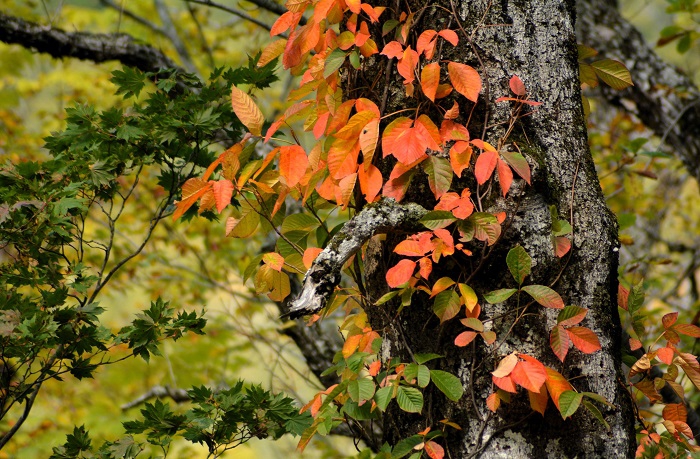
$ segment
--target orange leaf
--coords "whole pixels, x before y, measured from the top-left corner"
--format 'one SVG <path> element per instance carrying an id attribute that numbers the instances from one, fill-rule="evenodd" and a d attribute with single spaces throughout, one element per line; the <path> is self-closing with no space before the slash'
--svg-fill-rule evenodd
<path id="1" fill-rule="evenodd" d="M 358 347 L 361 340 L 363 336 L 362 334 L 352 335 L 352 336 L 348 337 L 344 344 L 342 349 L 342 353 L 343 357 L 347 359 L 349 357 L 353 354 Z"/>
<path id="2" fill-rule="evenodd" d="M 526 90 L 523 82 L 518 76 L 514 75 L 509 81 L 509 85 L 512 92 L 518 96 L 526 96 Z"/>
<path id="3" fill-rule="evenodd" d="M 450 155 L 450 163 L 455 174 L 459 177 L 461 177 L 463 170 L 469 168 L 472 154 L 472 149 L 467 141 L 457 141 L 451 148 L 449 153 Z"/>
<path id="4" fill-rule="evenodd" d="M 510 376 L 506 376 L 501 378 L 494 376 L 492 376 L 492 380 L 495 385 L 501 389 L 507 392 L 516 393 L 517 391 L 515 384 Z"/>
<path id="5" fill-rule="evenodd" d="M 357 173 L 353 173 L 343 177 L 338 183 L 340 195 L 335 197 L 342 205 L 342 209 L 345 209 L 349 205 L 352 198 L 354 189 L 357 179 Z"/>
<path id="6" fill-rule="evenodd" d="M 394 288 L 399 286 L 409 281 L 412 276 L 416 266 L 416 262 L 406 259 L 400 261 L 393 267 L 386 272 L 386 280 L 389 287 Z"/>
<path id="7" fill-rule="evenodd" d="M 434 102 L 440 77 L 440 68 L 439 63 L 435 62 L 423 67 L 421 74 L 421 85 L 423 92 L 427 98 Z"/>
<path id="8" fill-rule="evenodd" d="M 546 384 L 546 388 L 558 410 L 559 408 L 559 398 L 562 393 L 569 390 L 573 390 L 573 388 L 569 382 L 558 372 L 550 368 L 546 367 L 545 370 L 547 375 Z"/>
<path id="9" fill-rule="evenodd" d="M 432 59 L 435 50 L 437 33 L 435 30 L 426 30 L 421 33 L 416 43 L 416 49 L 419 54 L 425 54 L 426 59 Z"/>
<path id="10" fill-rule="evenodd" d="M 401 58 L 403 55 L 403 46 L 397 41 L 392 41 L 385 46 L 380 54 L 387 56 L 389 58 Z"/>
<path id="11" fill-rule="evenodd" d="M 286 31 L 291 27 L 296 26 L 296 25 L 301 17 L 301 13 L 296 13 L 289 11 L 287 11 L 278 18 L 273 25 L 270 31 L 270 36 L 278 35 Z"/>
<path id="12" fill-rule="evenodd" d="M 399 63 L 397 65 L 397 69 L 400 75 L 404 77 L 404 84 L 412 83 L 415 79 L 415 70 L 418 63 L 419 57 L 418 53 L 409 46 L 403 51 L 402 57 L 399 59 Z"/>
<path id="13" fill-rule="evenodd" d="M 264 120 L 262 113 L 250 96 L 236 87 L 232 85 L 231 93 L 232 107 L 234 112 L 241 122 L 253 135 L 260 136 L 262 127 Z"/>
<path id="14" fill-rule="evenodd" d="M 432 271 L 432 260 L 428 257 L 424 257 L 418 260 L 419 266 L 419 273 L 422 278 L 428 280 L 429 276 Z"/>
<path id="15" fill-rule="evenodd" d="M 567 330 L 568 335 L 575 347 L 585 353 L 592 353 L 602 349 L 598 338 L 593 331 L 585 327 L 572 327 Z"/>
<path id="16" fill-rule="evenodd" d="M 440 151 L 442 142 L 438 128 L 428 116 L 422 113 L 415 122 L 414 131 L 415 129 L 415 135 L 420 141 L 424 145 L 429 149 L 436 151 Z"/>
<path id="17" fill-rule="evenodd" d="M 446 142 L 451 140 L 460 141 L 470 141 L 470 136 L 469 132 L 465 126 L 459 123 L 452 121 L 448 120 L 444 120 L 441 125 L 440 130 L 441 141 Z"/>
<path id="18" fill-rule="evenodd" d="M 695 338 L 700 338 L 700 327 L 690 324 L 684 324 L 676 324 L 671 328 L 676 332 Z"/>
<path id="19" fill-rule="evenodd" d="M 306 268 L 309 269 L 316 258 L 324 249 L 314 247 L 310 247 L 305 250 L 303 256 L 303 263 Z"/>
<path id="20" fill-rule="evenodd" d="M 504 197 L 505 197 L 512 183 L 513 179 L 513 174 L 510 168 L 506 162 L 498 158 L 497 168 L 500 186 Z"/>
<path id="21" fill-rule="evenodd" d="M 663 348 L 658 349 L 657 354 L 658 359 L 664 363 L 668 365 L 671 365 L 672 363 L 674 352 L 672 348 L 667 347 L 663 347 Z"/>
<path id="22" fill-rule="evenodd" d="M 301 179 L 305 174 L 309 164 L 307 156 L 303 148 L 297 145 L 293 145 L 291 146 L 284 146 L 280 148 L 280 155 L 279 168 L 280 174 L 286 181 L 288 187 L 294 187 Z"/>
<path id="23" fill-rule="evenodd" d="M 345 0 L 345 2 L 348 7 L 352 13 L 359 14 L 361 11 L 360 0 Z"/>
<path id="24" fill-rule="evenodd" d="M 269 63 L 283 53 L 286 47 L 287 39 L 278 39 L 265 47 L 261 54 L 257 64 L 258 67 L 262 67 Z"/>
<path id="25" fill-rule="evenodd" d="M 263 254 L 262 261 L 271 268 L 279 272 L 281 272 L 284 265 L 284 258 L 280 254 L 273 252 Z"/>
<path id="26" fill-rule="evenodd" d="M 454 62 L 450 62 L 448 65 L 448 73 L 453 86 L 458 92 L 473 102 L 477 101 L 481 88 L 481 79 L 477 71 L 471 66 Z"/>
<path id="27" fill-rule="evenodd" d="M 444 119 L 448 120 L 452 120 L 457 118 L 458 117 L 460 112 L 459 110 L 459 106 L 456 101 L 455 101 L 450 109 L 446 111 L 444 115 Z"/>
<path id="28" fill-rule="evenodd" d="M 177 220 L 181 216 L 203 195 L 210 189 L 211 183 L 195 177 L 187 180 L 183 185 L 182 190 L 182 200 L 176 203 L 176 209 L 173 215 L 173 220 Z"/>
<path id="29" fill-rule="evenodd" d="M 498 152 L 486 150 L 482 152 L 477 159 L 474 172 L 477 182 L 481 185 L 491 178 L 498 161 Z"/>
<path id="30" fill-rule="evenodd" d="M 363 167 L 359 167 L 358 176 L 361 190 L 367 202 L 373 202 L 381 190 L 383 185 L 383 178 L 381 173 L 378 168 L 370 164 L 368 170 Z"/>
<path id="31" fill-rule="evenodd" d="M 426 453 L 432 459 L 444 459 L 444 451 L 443 447 L 433 441 L 427 441 L 424 448 Z"/>
<path id="32" fill-rule="evenodd" d="M 411 180 L 415 172 L 414 166 L 425 158 L 423 158 L 408 166 L 404 165 L 398 161 L 391 173 L 388 181 L 384 184 L 383 191 L 384 196 L 393 198 L 398 201 L 402 200 L 407 190 Z"/>
<path id="33" fill-rule="evenodd" d="M 435 98 L 437 99 L 441 99 L 446 97 L 450 95 L 453 90 L 453 88 L 451 84 L 443 83 L 445 84 L 439 84 Z"/>
<path id="34" fill-rule="evenodd" d="M 373 362 L 369 365 L 368 372 L 370 376 L 376 376 L 381 368 L 381 361 L 377 360 L 378 361 Z"/>
<path id="35" fill-rule="evenodd" d="M 559 358 L 563 363 L 567 354 L 571 343 L 568 335 L 563 327 L 558 325 L 551 330 L 550 337 L 550 346 L 553 351 L 558 358 Z"/>
<path id="36" fill-rule="evenodd" d="M 546 374 L 545 367 L 541 364 L 538 365 L 527 361 L 519 361 L 510 375 L 513 381 L 517 384 L 532 392 L 539 392 L 539 391 L 546 380 Z"/>
<path id="37" fill-rule="evenodd" d="M 361 6 L 362 11 L 366 13 L 370 18 L 371 22 L 374 23 L 379 21 L 379 17 L 387 7 L 373 7 L 368 4 L 363 3 Z"/>
<path id="38" fill-rule="evenodd" d="M 663 408 L 662 415 L 664 420 L 675 422 L 686 422 L 687 418 L 687 410 L 684 404 L 678 403 L 674 403 L 672 404 L 668 404 Z"/>
<path id="39" fill-rule="evenodd" d="M 230 203 L 234 188 L 233 183 L 229 180 L 224 179 L 218 181 L 214 183 L 212 187 L 217 209 L 219 213 Z"/>
<path id="40" fill-rule="evenodd" d="M 547 405 L 549 399 L 547 390 L 546 385 L 542 385 L 539 392 L 528 391 L 528 394 L 531 408 L 535 411 L 539 413 L 544 416 Z"/>
<path id="41" fill-rule="evenodd" d="M 360 147 L 363 153 L 363 160 L 364 168 L 367 169 L 371 166 L 373 158 L 379 138 L 379 118 L 377 117 L 367 123 L 359 134 L 359 141 Z"/>
<path id="42" fill-rule="evenodd" d="M 333 143 L 328 153 L 328 169 L 331 175 L 334 179 L 339 180 L 357 171 L 358 165 L 357 163 L 360 147 L 359 143 L 355 140 L 350 140 L 336 139 Z"/>
<path id="43" fill-rule="evenodd" d="M 500 405 L 501 400 L 497 393 L 493 393 L 487 397 L 486 403 L 487 407 L 493 412 L 496 412 Z"/>
<path id="44" fill-rule="evenodd" d="M 411 239 L 406 239 L 398 244 L 393 251 L 399 255 L 410 256 L 421 256 L 425 255 L 426 251 L 422 249 L 420 244 L 418 241 Z"/>
<path id="45" fill-rule="evenodd" d="M 402 117 L 395 120 L 386 127 L 382 139 L 383 153 L 385 157 L 391 154 L 401 163 L 408 165 L 426 158 L 426 149 L 436 145 L 435 140 L 425 119 L 438 131 L 426 115 L 420 115 L 419 120 L 424 120 L 422 123 L 416 122 L 416 127 L 412 128 L 413 121 L 408 118 Z M 435 149 L 439 149 L 438 145 Z"/>
<path id="46" fill-rule="evenodd" d="M 455 31 L 448 29 L 444 29 L 439 32 L 438 35 L 447 41 L 454 46 L 457 46 L 458 42 L 459 42 L 457 34 Z"/>
<path id="47" fill-rule="evenodd" d="M 467 345 L 473 341 L 477 335 L 477 333 L 472 331 L 464 331 L 457 336 L 454 341 L 454 344 L 459 347 L 463 347 Z"/>

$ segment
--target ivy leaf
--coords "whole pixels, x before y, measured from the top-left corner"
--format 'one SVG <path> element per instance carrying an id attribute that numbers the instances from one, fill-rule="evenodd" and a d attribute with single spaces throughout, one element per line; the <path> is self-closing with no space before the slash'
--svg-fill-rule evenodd
<path id="1" fill-rule="evenodd" d="M 459 378 L 452 374 L 441 370 L 430 370 L 430 376 L 432 381 L 439 390 L 444 393 L 446 397 L 453 401 L 458 401 L 463 394 L 464 389 Z"/>
<path id="2" fill-rule="evenodd" d="M 423 406 L 423 394 L 417 389 L 412 387 L 398 386 L 397 391 L 396 400 L 401 410 L 411 413 L 420 413 Z"/>
<path id="3" fill-rule="evenodd" d="M 436 95 L 440 77 L 440 66 L 438 62 L 433 62 L 423 67 L 421 74 L 421 87 L 425 96 L 434 103 L 435 100 L 435 95 Z"/>
<path id="4" fill-rule="evenodd" d="M 217 210 L 220 214 L 226 206 L 230 204 L 233 193 L 234 188 L 233 183 L 229 180 L 224 179 L 218 181 L 213 184 L 212 189 L 215 200 Z"/>
<path id="5" fill-rule="evenodd" d="M 567 326 L 571 326 L 579 324 L 585 317 L 587 315 L 588 309 L 575 306 L 567 306 L 558 314 L 557 321 L 557 325 Z"/>
<path id="6" fill-rule="evenodd" d="M 440 197 L 448 191 L 451 185 L 453 174 L 449 161 L 446 159 L 435 156 L 429 156 L 425 163 L 424 170 L 428 177 L 429 186 L 436 199 L 440 199 Z"/>
<path id="7" fill-rule="evenodd" d="M 488 150 L 482 152 L 477 159 L 474 172 L 477 182 L 481 185 L 491 178 L 498 162 L 498 152 Z"/>
<path id="8" fill-rule="evenodd" d="M 409 281 L 412 276 L 416 266 L 416 262 L 408 259 L 404 259 L 399 261 L 396 265 L 387 271 L 386 276 L 386 280 L 389 287 L 394 288 Z"/>
<path id="9" fill-rule="evenodd" d="M 424 448 L 428 456 L 432 459 L 443 459 L 445 454 L 443 447 L 433 441 L 427 441 Z"/>
<path id="10" fill-rule="evenodd" d="M 298 184 L 301 179 L 305 174 L 309 164 L 308 158 L 303 148 L 297 145 L 293 145 L 291 146 L 284 146 L 280 148 L 279 172 L 281 177 L 285 179 L 287 186 L 291 188 Z"/>
<path id="11" fill-rule="evenodd" d="M 557 325 L 551 330 L 550 335 L 550 346 L 553 351 L 558 358 L 559 358 L 563 363 L 567 354 L 571 343 L 568 335 L 565 330 L 561 325 Z"/>
<path id="12" fill-rule="evenodd" d="M 451 212 L 447 211 L 429 211 L 419 220 L 425 227 L 432 230 L 444 228 L 448 226 L 457 220 Z"/>
<path id="13" fill-rule="evenodd" d="M 435 298 L 433 306 L 433 312 L 440 318 L 440 322 L 442 323 L 453 318 L 459 313 L 461 306 L 458 294 L 453 290 L 447 290 L 449 291 L 444 291 L 438 294 Z"/>
<path id="14" fill-rule="evenodd" d="M 530 257 L 522 246 L 518 245 L 510 250 L 507 255 L 506 260 L 507 265 L 513 277 L 518 284 L 521 285 L 526 277 L 530 274 L 531 270 L 532 259 Z"/>
<path id="15" fill-rule="evenodd" d="M 374 395 L 374 399 L 377 404 L 378 408 L 382 411 L 386 411 L 387 406 L 393 397 L 393 392 L 395 388 L 394 386 L 389 386 L 378 389 Z"/>
<path id="16" fill-rule="evenodd" d="M 505 160 L 518 175 L 522 178 L 529 184 L 531 184 L 531 174 L 529 165 L 526 159 L 519 153 L 515 152 L 503 151 L 501 154 Z"/>
<path id="17" fill-rule="evenodd" d="M 593 331 L 585 327 L 571 327 L 566 330 L 574 346 L 585 353 L 592 353 L 602 349 L 597 335 Z"/>
<path id="18" fill-rule="evenodd" d="M 529 285 L 521 288 L 526 292 L 532 296 L 537 302 L 543 306 L 551 308 L 560 309 L 564 309 L 564 303 L 559 294 L 550 288 L 542 285 Z"/>

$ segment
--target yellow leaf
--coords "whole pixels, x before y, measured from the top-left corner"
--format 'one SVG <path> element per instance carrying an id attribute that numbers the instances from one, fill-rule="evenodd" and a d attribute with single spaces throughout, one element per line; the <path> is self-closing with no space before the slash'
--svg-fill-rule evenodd
<path id="1" fill-rule="evenodd" d="M 262 113 L 250 96 L 236 87 L 232 86 L 231 98 L 232 102 L 232 107 L 234 112 L 243 124 L 247 127 L 251 134 L 258 136 L 260 136 L 264 119 Z"/>

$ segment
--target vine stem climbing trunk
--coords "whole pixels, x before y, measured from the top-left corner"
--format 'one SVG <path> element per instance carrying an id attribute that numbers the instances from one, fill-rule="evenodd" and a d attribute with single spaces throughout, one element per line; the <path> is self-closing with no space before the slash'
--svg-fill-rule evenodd
<path id="1" fill-rule="evenodd" d="M 473 139 L 485 132 L 484 140 L 503 149 L 519 149 L 527 159 L 533 172 L 531 187 L 517 179 L 505 200 L 497 190 L 479 188 L 465 181 L 479 210 L 507 213 L 500 241 L 491 247 L 479 247 L 470 259 L 445 265 L 442 272 L 483 292 L 514 286 L 505 261 L 506 251 L 519 243 L 533 259 L 531 282 L 552 287 L 568 304 L 590 309 L 584 324 L 598 335 L 602 349 L 589 355 L 572 350 L 563 365 L 550 350 L 549 333 L 555 325 L 558 311 L 527 303 L 527 299 L 482 305 L 482 321 L 497 334 L 497 341 L 488 347 L 479 338 L 466 347 L 456 347 L 453 339 L 464 327 L 441 323 L 431 310 L 432 301 L 423 293 L 414 294 L 411 304 L 398 314 L 398 303 L 366 308 L 373 328 L 384 332 L 382 359 L 397 357 L 409 362 L 414 354 L 432 352 L 447 356 L 439 361 L 440 368 L 459 376 L 466 391 L 460 402 L 450 402 L 438 391 L 427 393 L 424 411 L 419 415 L 394 410 L 384 417 L 384 440 L 393 443 L 448 418 L 462 429 L 446 428 L 449 457 L 517 458 L 536 457 L 633 457 L 635 444 L 633 407 L 621 373 L 620 326 L 616 303 L 618 246 L 616 220 L 605 204 L 589 149 L 578 74 L 574 1 L 520 0 L 439 1 L 429 4 L 409 0 L 400 7 L 417 18 L 411 30 L 417 37 L 422 30 L 451 28 L 460 34 L 459 47 L 440 47 L 440 58 L 472 65 L 486 81 L 468 127 Z M 531 409 L 523 390 L 495 413 L 486 408 L 486 398 L 495 390 L 490 373 L 504 356 L 512 352 L 530 355 L 563 374 L 578 392 L 593 392 L 604 397 L 611 405 L 597 405 L 609 428 L 584 409 L 565 421 L 551 403 L 543 417 Z M 387 235 L 385 239 L 373 238 L 365 254 L 365 281 L 371 304 L 388 291 L 384 273 L 400 259 L 390 250 L 406 236 Z M 530 99 L 543 103 L 508 129 L 512 106 L 509 102 L 496 103 L 497 97 L 510 96 L 508 80 L 517 74 L 525 84 Z M 385 61 L 380 60 L 367 72 L 382 84 L 389 84 L 385 115 L 409 106 L 401 80 L 395 71 L 387 77 Z M 561 259 L 555 255 L 552 242 L 552 205 L 573 226 L 572 251 Z M 425 182 L 415 179 L 405 199 L 433 209 L 434 202 Z M 347 95 L 360 90 L 364 82 L 348 82 L 344 90 Z M 460 113 L 469 114 L 472 107 L 467 101 Z M 379 164 L 386 175 L 391 165 Z M 373 89 L 381 95 L 383 87 Z"/>

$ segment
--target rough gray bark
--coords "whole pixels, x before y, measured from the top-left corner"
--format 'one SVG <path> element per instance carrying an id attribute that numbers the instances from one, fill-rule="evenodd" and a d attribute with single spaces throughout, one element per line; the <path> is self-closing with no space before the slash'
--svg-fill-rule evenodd
<path id="1" fill-rule="evenodd" d="M 672 66 L 660 59 L 646 43 L 640 33 L 620 15 L 615 1 L 605 0 L 584 0 L 578 2 L 579 19 L 577 25 L 581 42 L 599 51 L 602 56 L 621 60 L 631 72 L 635 86 L 620 92 L 613 91 L 608 88 L 601 88 L 606 99 L 639 118 L 644 124 L 664 139 L 674 153 L 679 156 L 690 173 L 700 182 L 700 91 L 688 77 Z M 623 99 L 632 102 L 623 104 Z"/>

